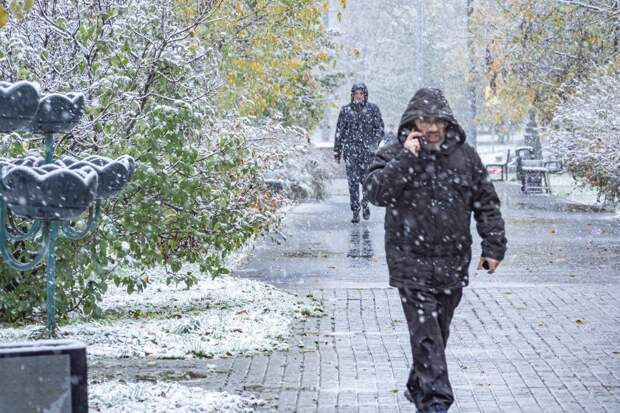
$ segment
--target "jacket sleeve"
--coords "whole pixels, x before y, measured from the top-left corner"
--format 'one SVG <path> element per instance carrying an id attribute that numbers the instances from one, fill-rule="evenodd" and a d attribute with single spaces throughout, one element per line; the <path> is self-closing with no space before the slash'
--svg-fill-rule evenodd
<path id="1" fill-rule="evenodd" d="M 404 148 L 399 144 L 386 146 L 380 149 L 376 154 L 370 166 L 364 182 L 364 191 L 369 201 L 374 205 L 383 207 L 396 205 L 406 185 L 413 180 L 413 165 L 416 158 L 410 151 Z"/>
<path id="2" fill-rule="evenodd" d="M 472 150 L 474 158 L 474 176 L 473 188 L 472 207 L 477 226 L 477 231 L 482 239 L 482 256 L 499 260 L 503 260 L 506 250 L 507 241 L 505 231 L 505 227 L 500 210 L 500 202 L 492 182 L 489 177 L 486 169 L 477 153 Z"/>
<path id="3" fill-rule="evenodd" d="M 346 122 L 345 111 L 343 107 L 340 111 L 336 127 L 334 146 L 334 156 L 339 159 L 342 157 L 342 152 L 343 140 L 345 132 Z"/>

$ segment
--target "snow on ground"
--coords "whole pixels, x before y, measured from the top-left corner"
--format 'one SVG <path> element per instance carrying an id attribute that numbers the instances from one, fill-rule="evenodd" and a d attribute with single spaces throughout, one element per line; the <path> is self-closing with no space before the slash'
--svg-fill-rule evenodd
<path id="1" fill-rule="evenodd" d="M 574 203 L 586 205 L 603 206 L 603 202 L 598 196 L 598 192 L 594 189 L 588 186 L 580 185 L 567 173 L 550 175 L 550 184 L 554 195 L 568 200 Z"/>
<path id="2" fill-rule="evenodd" d="M 199 388 L 185 386 L 173 383 L 127 383 L 114 381 L 101 384 L 96 384 L 89 386 L 89 411 L 97 413 L 168 413 L 172 412 L 181 413 L 239 413 L 252 412 L 257 407 L 264 405 L 264 401 L 251 397 L 245 397 L 223 393 L 206 391 Z"/>
<path id="3" fill-rule="evenodd" d="M 88 321 L 75 319 L 60 328 L 61 338 L 83 341 L 88 347 L 89 359 L 101 357 L 131 358 L 179 358 L 218 357 L 286 349 L 292 322 L 297 318 L 321 315 L 323 311 L 320 303 L 310 295 L 300 297 L 260 282 L 227 276 L 213 279 L 206 275 L 195 285 L 188 289 L 183 285 L 165 285 L 166 273 L 160 269 L 149 272 L 151 282 L 143 293 L 128 294 L 123 288 L 111 286 L 101 303 L 106 315 L 101 321 Z M 208 391 L 202 389 L 169 382 L 137 382 L 112 381 L 89 384 L 89 411 L 100 413 L 164 413 L 172 412 L 187 413 L 248 413 L 265 404 L 263 400 L 250 396 Z M 0 341 L 21 341 L 43 338 L 45 330 L 40 324 L 25 327 L 0 329 Z M 227 261 L 229 268 L 234 268 L 241 264 L 252 249 L 251 244 L 230 255 Z M 184 271 L 190 269 L 196 274 L 197 268 L 185 267 Z"/>
<path id="4" fill-rule="evenodd" d="M 321 314 L 322 310 L 319 303 L 311 297 L 300 297 L 260 282 L 227 276 L 213 279 L 207 276 L 189 289 L 183 286 L 165 285 L 163 273 L 153 273 L 153 283 L 141 294 L 128 295 L 123 289 L 112 287 L 101 304 L 107 315 L 103 320 L 93 321 L 76 320 L 60 328 L 62 338 L 75 339 L 87 343 L 89 355 L 122 358 L 146 357 L 155 358 L 208 358 L 286 349 L 292 321 L 296 318 Z M 40 334 L 41 326 L 0 329 L 0 341 L 19 341 L 31 339 Z"/>

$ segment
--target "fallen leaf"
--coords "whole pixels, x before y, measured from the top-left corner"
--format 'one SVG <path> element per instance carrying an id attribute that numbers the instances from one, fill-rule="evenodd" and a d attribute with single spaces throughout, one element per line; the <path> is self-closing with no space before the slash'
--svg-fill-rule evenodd
<path id="1" fill-rule="evenodd" d="M 578 319 L 575 321 L 577 325 L 583 325 L 584 323 L 585 322 L 580 319 Z"/>

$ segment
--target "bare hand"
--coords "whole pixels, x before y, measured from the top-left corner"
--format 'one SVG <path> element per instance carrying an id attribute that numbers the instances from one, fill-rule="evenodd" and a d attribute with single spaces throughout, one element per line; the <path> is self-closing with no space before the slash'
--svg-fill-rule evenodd
<path id="1" fill-rule="evenodd" d="M 486 261 L 488 264 L 488 272 L 489 274 L 493 274 L 499 266 L 501 262 L 500 260 L 496 260 L 492 258 L 485 257 L 481 257 L 480 260 L 477 270 L 483 270 L 483 263 Z"/>
<path id="2" fill-rule="evenodd" d="M 404 147 L 410 151 L 413 155 L 417 157 L 420 151 L 421 145 L 420 138 L 424 135 L 418 131 L 413 130 L 407 137 L 404 143 Z"/>

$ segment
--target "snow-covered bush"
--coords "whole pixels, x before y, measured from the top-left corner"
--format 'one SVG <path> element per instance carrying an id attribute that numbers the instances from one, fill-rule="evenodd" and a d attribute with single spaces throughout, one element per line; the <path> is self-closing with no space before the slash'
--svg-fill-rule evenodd
<path id="1" fill-rule="evenodd" d="M 547 132 L 549 138 L 548 149 L 562 159 L 566 168 L 577 180 L 592 186 L 611 203 L 620 199 L 620 74 L 606 72 L 593 77 L 589 82 L 580 86 L 576 94 L 559 107 Z"/>
<path id="2" fill-rule="evenodd" d="M 227 37 L 211 42 L 223 29 L 217 26 L 230 3 L 213 0 L 180 2 L 176 0 L 135 0 L 67 1 L 36 1 L 32 7 L 18 12 L 13 10 L 8 24 L 0 29 L 0 80 L 12 82 L 23 79 L 38 81 L 44 92 L 82 92 L 86 97 L 87 111 L 80 124 L 69 134 L 57 136 L 59 144 L 57 155 L 69 154 L 79 157 L 94 153 L 111 157 L 129 154 L 139 162 L 131 185 L 117 199 L 106 204 L 102 219 L 93 235 L 80 242 L 60 240 L 57 248 L 58 310 L 62 315 L 74 309 L 93 315 L 99 311 L 97 303 L 111 283 L 125 286 L 129 292 L 143 290 L 150 280 L 143 271 L 119 272 L 116 268 L 129 264 L 141 271 L 161 264 L 170 270 L 170 282 L 196 283 L 196 274 L 181 272 L 183 262 L 198 263 L 202 272 L 218 275 L 227 271 L 223 264 L 227 255 L 274 223 L 281 198 L 268 189 L 262 178 L 266 160 L 247 140 L 253 137 L 235 121 L 234 106 L 221 106 L 219 96 L 228 76 L 222 62 L 235 44 L 226 45 Z M 15 320 L 35 313 L 45 300 L 44 266 L 20 274 L 0 263 L 0 320 Z M 42 143 L 36 136 L 4 136 L 0 143 L 1 156 L 21 156 L 40 147 Z M 30 259 L 31 244 L 15 245 L 17 255 Z"/>
<path id="3" fill-rule="evenodd" d="M 285 126 L 280 123 L 269 120 L 245 119 L 242 129 L 242 134 L 247 137 L 248 145 L 261 161 L 265 182 L 275 191 L 283 194 L 289 199 L 297 201 L 307 199 L 321 199 L 325 196 L 327 180 L 334 174 L 333 161 L 327 159 L 319 150 L 311 145 L 307 131 L 301 128 Z"/>

